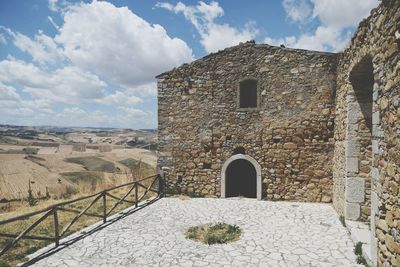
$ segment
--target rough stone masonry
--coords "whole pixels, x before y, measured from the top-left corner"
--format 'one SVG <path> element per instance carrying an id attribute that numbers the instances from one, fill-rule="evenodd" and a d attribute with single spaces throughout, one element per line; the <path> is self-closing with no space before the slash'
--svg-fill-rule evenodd
<path id="1" fill-rule="evenodd" d="M 373 265 L 382 266 L 400 266 L 400 65 L 399 61 L 400 33 L 400 0 L 383 0 L 379 7 L 371 11 L 371 16 L 361 22 L 348 48 L 339 53 L 327 53 L 277 47 L 249 42 L 217 52 L 157 76 L 158 88 L 159 165 L 165 170 L 168 190 L 173 193 L 182 193 L 212 197 L 229 197 L 229 183 L 234 179 L 228 169 L 241 160 L 246 161 L 255 169 L 254 175 L 257 197 L 269 200 L 289 200 L 319 202 L 332 202 L 336 210 L 350 220 L 363 221 L 371 225 L 371 252 Z"/>

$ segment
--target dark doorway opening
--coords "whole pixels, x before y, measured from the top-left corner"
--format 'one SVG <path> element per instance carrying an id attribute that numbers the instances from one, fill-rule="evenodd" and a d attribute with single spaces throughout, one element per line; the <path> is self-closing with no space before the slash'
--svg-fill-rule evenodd
<path id="1" fill-rule="evenodd" d="M 360 61 L 352 70 L 350 74 L 350 81 L 353 87 L 356 99 L 359 105 L 367 127 L 369 131 L 369 134 L 372 134 L 372 114 L 373 92 L 374 78 L 373 69 L 373 65 L 371 57 L 367 56 Z"/>
<path id="2" fill-rule="evenodd" d="M 346 165 L 346 205 L 353 208 L 346 209 L 346 219 L 369 222 L 371 214 L 371 189 L 374 190 L 374 183 L 371 178 L 372 176 L 373 159 L 372 142 L 373 137 L 372 133 L 373 123 L 372 119 L 373 111 L 373 98 L 374 74 L 372 58 L 367 56 L 358 62 L 351 71 L 349 77 L 353 90 L 349 90 L 348 101 L 348 116 L 346 140 L 347 144 L 347 148 L 346 159 L 348 163 Z M 352 192 L 358 192 L 354 195 Z"/>
<path id="3" fill-rule="evenodd" d="M 256 198 L 257 184 L 257 175 L 255 167 L 248 161 L 244 159 L 237 159 L 229 164 L 226 170 L 226 197 L 236 197 L 241 196 L 249 198 Z"/>

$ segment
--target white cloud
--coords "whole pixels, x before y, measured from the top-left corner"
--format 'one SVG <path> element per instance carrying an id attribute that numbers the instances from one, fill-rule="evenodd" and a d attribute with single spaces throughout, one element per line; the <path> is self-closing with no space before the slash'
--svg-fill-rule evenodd
<path id="1" fill-rule="evenodd" d="M 58 10 L 58 6 L 57 4 L 58 0 L 48 0 L 48 8 L 52 11 L 57 12 Z"/>
<path id="2" fill-rule="evenodd" d="M 321 24 L 316 27 L 314 31 L 302 33 L 299 37 L 295 38 L 292 36 L 274 39 L 267 37 L 264 41 L 271 44 L 284 44 L 289 47 L 325 51 L 338 51 L 343 49 L 349 41 L 351 34 L 349 27 L 356 27 L 361 20 L 369 15 L 371 9 L 375 7 L 379 4 L 379 0 L 367 0 L 361 1 L 339 0 L 283 0 L 282 4 L 287 14 L 288 18 L 295 22 L 302 24 L 310 23 L 313 19 L 317 19 Z"/>
<path id="3" fill-rule="evenodd" d="M 78 126 L 92 126 L 96 127 L 100 126 L 105 127 L 124 127 L 129 128 L 133 123 L 140 128 L 152 128 L 156 127 L 156 120 L 154 114 L 139 109 L 122 107 L 119 108 L 119 114 L 118 116 L 107 114 L 99 110 L 91 111 L 85 110 L 79 107 L 70 107 L 65 109 L 61 112 L 52 117 L 59 121 L 63 121 L 63 125 Z M 56 120 L 52 124 L 57 125 Z"/>
<path id="4" fill-rule="evenodd" d="M 4 35 L 5 34 L 0 33 L 0 44 L 7 45 L 7 41 Z"/>
<path id="5" fill-rule="evenodd" d="M 124 7 L 119 8 L 105 1 L 94 1 L 90 3 L 80 3 L 72 4 L 66 1 L 49 0 L 49 9 L 61 15 L 62 21 L 57 25 L 51 16 L 46 17 L 57 30 L 56 36 L 48 36 L 40 30 L 35 36 L 28 36 L 0 25 L 0 43 L 6 43 L 5 37 L 9 38 L 14 46 L 32 57 L 31 61 L 23 61 L 11 55 L 0 61 L 0 122 L 9 122 L 23 124 L 44 124 L 91 126 L 156 127 L 156 115 L 148 111 L 139 112 L 139 107 L 149 103 L 151 108 L 155 106 L 156 84 L 154 76 L 180 65 L 193 60 L 192 50 L 180 38 L 171 38 L 162 26 L 150 24 Z M 60 106 L 64 108 L 60 113 L 54 107 Z M 132 108 L 128 112 L 120 108 Z M 123 112 L 126 117 L 116 113 Z"/>
<path id="6" fill-rule="evenodd" d="M 0 82 L 0 100 L 20 100 L 20 97 L 15 88 L 6 85 Z"/>
<path id="7" fill-rule="evenodd" d="M 28 53 L 32 57 L 33 61 L 43 65 L 46 64 L 54 64 L 59 62 L 63 60 L 62 50 L 58 46 L 51 37 L 44 34 L 41 31 L 36 35 L 34 40 L 25 35 L 18 32 L 14 32 L 10 29 L 4 27 L 0 27 L 13 38 L 14 45 L 22 51 Z"/>
<path id="8" fill-rule="evenodd" d="M 303 22 L 306 20 L 310 19 L 313 9 L 312 5 L 311 4 L 308 0 L 283 0 L 282 4 L 286 12 L 288 18 L 295 22 Z"/>
<path id="9" fill-rule="evenodd" d="M 236 45 L 240 42 L 243 42 L 255 39 L 259 32 L 254 22 L 249 22 L 241 29 L 234 28 L 228 24 L 220 24 L 214 21 L 216 18 L 220 17 L 224 14 L 224 10 L 220 7 L 218 2 L 211 1 L 209 4 L 199 1 L 197 5 L 193 6 L 186 5 L 180 1 L 175 5 L 164 2 L 158 2 L 155 7 L 164 8 L 177 14 L 182 13 L 188 21 L 192 23 L 198 32 L 201 38 L 200 42 L 204 48 L 208 53 L 215 52 L 230 46 Z"/>
<path id="10" fill-rule="evenodd" d="M 155 115 L 151 112 L 147 112 L 140 109 L 124 107 L 121 107 L 120 110 L 124 112 L 124 116 L 122 118 L 121 116 L 121 121 L 134 121 L 138 124 L 143 125 L 142 129 L 143 128 L 151 128 L 157 125 L 157 123 Z"/>
<path id="11" fill-rule="evenodd" d="M 77 104 L 82 103 L 91 103 L 106 96 L 105 88 L 107 84 L 97 77 L 97 76 L 73 66 L 68 66 L 56 70 L 52 72 L 47 72 L 42 70 L 30 63 L 26 63 L 22 61 L 14 60 L 4 60 L 0 62 L 0 82 L 6 83 L 9 82 L 16 82 L 22 86 L 24 91 L 30 94 L 34 98 L 51 100 L 51 101 Z"/>
<path id="12" fill-rule="evenodd" d="M 65 115 L 69 115 L 78 116 L 87 115 L 87 112 L 82 109 L 78 107 L 71 107 L 69 108 L 64 108 L 63 113 L 61 113 Z M 57 116 L 61 116 L 63 115 L 59 115 Z"/>
<path id="13" fill-rule="evenodd" d="M 209 25 L 207 31 L 203 36 L 201 43 L 205 48 L 207 52 L 214 52 L 219 50 L 233 45 L 237 45 L 239 42 L 243 42 L 248 41 L 254 39 L 258 32 L 254 23 L 251 22 L 246 24 L 242 31 L 229 26 L 228 24 L 213 24 L 215 23 Z"/>
<path id="14" fill-rule="evenodd" d="M 55 37 L 55 41 L 63 46 L 65 56 L 74 64 L 83 69 L 89 70 L 113 82 L 127 87 L 131 87 L 152 81 L 156 75 L 181 64 L 192 60 L 192 51 L 185 42 L 177 38 L 170 38 L 163 27 L 159 25 L 151 25 L 125 7 L 118 8 L 107 2 L 99 2 L 95 1 L 89 4 L 81 4 L 70 6 L 64 14 L 64 23 L 59 30 L 59 34 Z"/>
<path id="15" fill-rule="evenodd" d="M 126 113 L 125 115 L 132 117 L 139 117 L 148 116 L 148 113 L 145 112 L 139 109 L 133 108 L 122 107 L 121 110 L 122 110 Z"/>
<path id="16" fill-rule="evenodd" d="M 125 92 L 128 94 L 135 95 L 141 97 L 156 96 L 157 94 L 157 83 L 154 81 L 152 81 L 152 82 L 136 86 L 132 87 L 126 88 Z"/>
<path id="17" fill-rule="evenodd" d="M 361 1 L 355 0 L 310 0 L 314 3 L 313 16 L 318 17 L 322 24 L 329 27 L 341 29 L 346 27 L 358 25 L 362 18 L 367 17 L 370 13 L 371 9 L 379 5 L 379 0 L 365 0 Z"/>
<path id="18" fill-rule="evenodd" d="M 2 116 L 2 118 L 7 116 L 21 118 L 26 118 L 31 117 L 38 113 L 53 114 L 54 112 L 51 106 L 48 101 L 43 99 L 41 100 L 23 100 L 18 93 L 16 89 L 11 86 L 7 86 L 0 82 L 0 113 Z"/>
<path id="19" fill-rule="evenodd" d="M 126 106 L 137 105 L 138 103 L 142 103 L 143 101 L 141 98 L 134 95 L 129 95 L 124 92 L 118 91 L 108 95 L 103 98 L 96 101 L 98 103 L 106 105 L 114 105 L 118 106 L 119 105 Z"/>
<path id="20" fill-rule="evenodd" d="M 111 116 L 99 110 L 89 111 L 82 109 L 78 107 L 72 107 L 70 108 L 65 108 L 62 112 L 58 113 L 54 116 L 58 121 L 63 121 L 63 125 L 74 126 L 99 127 L 99 126 L 106 127 L 115 127 L 115 119 Z M 57 122 L 53 122 L 53 124 L 57 125 Z"/>

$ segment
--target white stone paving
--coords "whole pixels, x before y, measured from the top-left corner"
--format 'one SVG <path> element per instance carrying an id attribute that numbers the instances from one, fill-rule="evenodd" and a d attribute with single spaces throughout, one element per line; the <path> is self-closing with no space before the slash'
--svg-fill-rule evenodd
<path id="1" fill-rule="evenodd" d="M 198 198 L 187 200 L 181 200 L 177 198 L 164 198 L 151 205 L 130 215 L 36 263 L 34 266 L 199 266 L 358 266 L 353 251 L 354 246 L 346 229 L 342 226 L 334 209 L 327 204 L 259 201 L 252 199 L 210 199 Z M 220 245 L 206 245 L 185 239 L 184 233 L 188 227 L 211 222 L 224 222 L 240 226 L 243 231 L 241 239 L 232 243 Z"/>

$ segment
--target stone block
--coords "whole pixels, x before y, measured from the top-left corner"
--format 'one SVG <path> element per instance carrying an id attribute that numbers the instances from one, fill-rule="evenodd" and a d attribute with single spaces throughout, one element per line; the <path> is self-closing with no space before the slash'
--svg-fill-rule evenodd
<path id="1" fill-rule="evenodd" d="M 291 149 L 289 150 L 297 149 L 297 145 L 295 143 L 289 142 L 287 143 L 285 143 L 283 147 L 286 149 Z"/>
<path id="2" fill-rule="evenodd" d="M 376 193 L 377 192 L 371 192 L 371 211 L 375 213 L 373 214 L 377 214 L 379 210 L 378 209 L 378 197 Z"/>
<path id="3" fill-rule="evenodd" d="M 358 220 L 360 216 L 360 204 L 356 203 L 351 203 L 347 202 L 345 206 L 345 215 L 346 219 L 351 220 Z"/>
<path id="4" fill-rule="evenodd" d="M 378 182 L 379 176 L 379 170 L 377 168 L 373 167 L 371 169 L 371 176 L 373 184 L 376 184 L 377 180 Z"/>
<path id="5" fill-rule="evenodd" d="M 378 219 L 376 225 L 376 227 L 382 230 L 387 233 L 389 230 L 389 228 L 385 220 L 381 219 Z"/>
<path id="6" fill-rule="evenodd" d="M 378 255 L 377 248 L 377 238 L 373 236 L 371 236 L 371 262 L 373 266 L 377 266 L 377 253 Z"/>
<path id="7" fill-rule="evenodd" d="M 377 111 L 373 113 L 372 116 L 372 123 L 375 125 L 379 125 L 380 123 L 380 113 L 381 112 Z"/>
<path id="8" fill-rule="evenodd" d="M 346 159 L 347 171 L 349 173 L 358 173 L 359 171 L 359 162 L 358 158 L 357 158 L 351 157 L 353 158 L 348 158 Z"/>
<path id="9" fill-rule="evenodd" d="M 378 141 L 376 140 L 372 140 L 372 153 L 374 154 L 378 154 L 379 150 Z"/>
<path id="10" fill-rule="evenodd" d="M 356 141 L 347 141 L 346 144 L 346 157 L 358 157 L 360 153 L 360 144 Z"/>
<path id="11" fill-rule="evenodd" d="M 360 203 L 364 202 L 365 198 L 365 182 L 364 178 L 356 177 L 347 177 L 346 182 L 346 198 L 347 202 L 353 202 Z"/>

